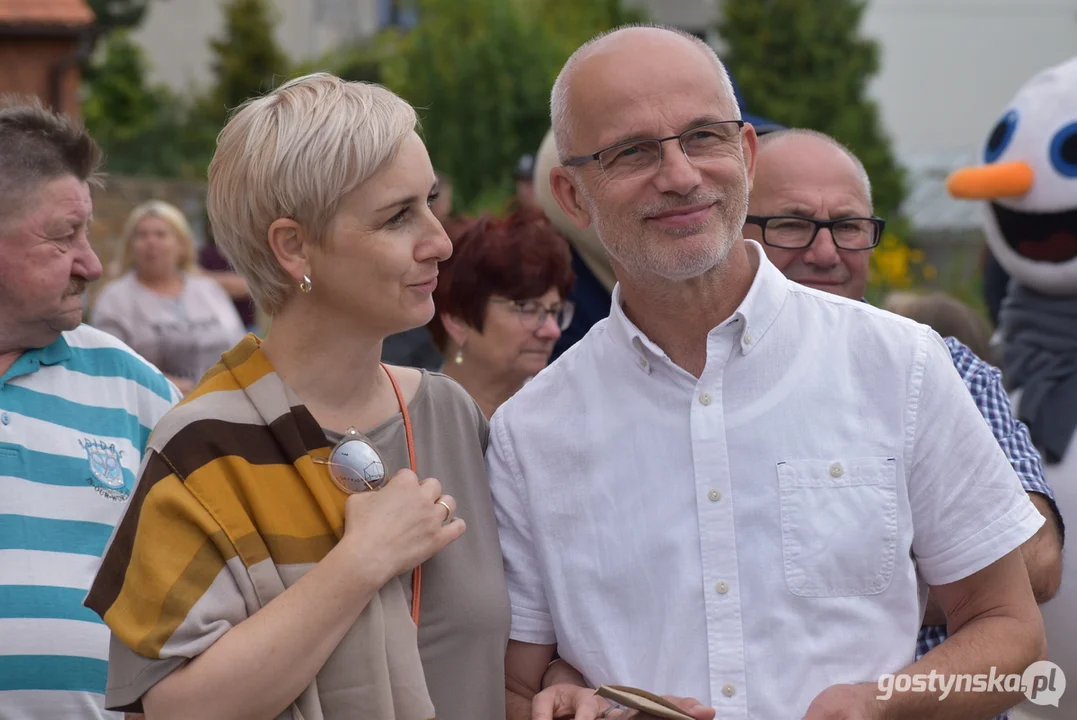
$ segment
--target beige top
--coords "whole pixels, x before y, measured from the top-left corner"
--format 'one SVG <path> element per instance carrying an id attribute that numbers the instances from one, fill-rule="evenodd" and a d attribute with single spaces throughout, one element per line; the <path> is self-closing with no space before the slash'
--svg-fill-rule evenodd
<path id="1" fill-rule="evenodd" d="M 231 348 L 242 339 L 246 331 L 231 299 L 213 279 L 204 276 L 187 274 L 182 292 L 176 299 L 162 296 L 139 283 L 131 271 L 104 287 L 95 301 L 91 324 L 121 339 L 139 354 L 169 376 L 197 382 L 207 370 L 220 360 L 221 354 Z"/>
<path id="2" fill-rule="evenodd" d="M 497 527 L 483 459 L 490 432 L 485 417 L 459 384 L 445 375 L 425 371 L 418 390 L 408 407 L 413 427 L 419 477 L 435 477 L 442 483 L 443 491 L 458 501 L 456 514 L 466 522 L 467 530 L 461 538 L 423 565 L 419 630 L 419 648 L 430 695 L 434 703 L 437 720 L 500 720 L 505 717 L 504 660 L 510 625 L 510 612 Z M 383 455 L 390 475 L 409 466 L 403 419 L 397 415 L 366 434 Z M 475 423 L 480 424 L 482 447 L 470 441 Z M 410 573 L 401 576 L 401 585 L 411 601 Z M 339 433 L 325 433 L 333 445 L 341 439 Z"/>

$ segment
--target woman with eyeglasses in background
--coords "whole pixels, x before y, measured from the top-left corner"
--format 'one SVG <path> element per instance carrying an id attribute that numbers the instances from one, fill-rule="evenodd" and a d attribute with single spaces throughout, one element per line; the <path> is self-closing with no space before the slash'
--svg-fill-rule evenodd
<path id="1" fill-rule="evenodd" d="M 476 401 L 488 419 L 498 407 L 548 364 L 555 343 L 572 321 L 573 305 L 567 298 L 575 281 L 568 243 L 539 211 L 522 207 L 502 219 L 480 218 L 456 236 L 452 256 L 439 265 L 439 283 L 434 295 L 436 313 L 428 328 L 446 360 L 442 372 L 460 383 Z"/>

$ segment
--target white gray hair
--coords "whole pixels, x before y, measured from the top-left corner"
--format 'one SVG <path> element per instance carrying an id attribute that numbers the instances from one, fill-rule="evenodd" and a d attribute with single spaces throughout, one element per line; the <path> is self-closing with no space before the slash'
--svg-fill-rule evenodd
<path id="1" fill-rule="evenodd" d="M 771 146 L 785 138 L 806 137 L 814 138 L 828 144 L 844 153 L 855 165 L 860 180 L 863 185 L 870 212 L 874 212 L 873 206 L 872 189 L 869 175 L 861 160 L 846 146 L 828 134 L 807 128 L 784 128 L 759 136 L 757 148 L 757 154 L 762 152 L 765 148 Z"/>
<path id="2" fill-rule="evenodd" d="M 379 84 L 348 82 L 327 73 L 315 73 L 289 81 L 267 95 L 247 102 L 221 131 L 208 175 L 207 208 L 216 243 L 250 288 L 252 297 L 261 309 L 272 317 L 295 291 L 295 282 L 280 266 L 268 242 L 268 228 L 276 219 L 289 218 L 298 222 L 316 243 L 321 243 L 342 197 L 361 185 L 394 156 L 402 141 L 419 126 L 416 112 L 407 102 Z"/>
<path id="3" fill-rule="evenodd" d="M 707 53 L 718 69 L 723 92 L 728 98 L 732 106 L 733 119 L 741 120 L 741 114 L 729 74 L 716 52 L 708 43 L 694 35 L 674 27 L 645 23 L 634 23 L 620 26 L 601 33 L 580 46 L 566 61 L 555 82 L 551 94 L 551 121 L 557 147 L 563 162 L 565 158 L 563 154 L 568 150 L 574 123 L 569 107 L 571 80 L 577 65 L 590 54 L 596 44 L 606 38 L 620 31 L 632 28 L 647 28 L 667 31 L 686 39 Z"/>

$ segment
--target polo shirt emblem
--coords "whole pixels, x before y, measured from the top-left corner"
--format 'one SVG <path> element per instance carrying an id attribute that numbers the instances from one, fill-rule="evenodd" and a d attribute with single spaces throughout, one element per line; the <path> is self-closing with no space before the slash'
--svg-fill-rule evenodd
<path id="1" fill-rule="evenodd" d="M 130 493 L 124 486 L 125 482 L 121 463 L 122 451 L 118 450 L 114 444 L 107 444 L 98 440 L 86 439 L 78 442 L 87 454 L 91 476 L 87 481 L 97 492 L 108 499 L 120 502 L 124 501 L 128 498 Z"/>

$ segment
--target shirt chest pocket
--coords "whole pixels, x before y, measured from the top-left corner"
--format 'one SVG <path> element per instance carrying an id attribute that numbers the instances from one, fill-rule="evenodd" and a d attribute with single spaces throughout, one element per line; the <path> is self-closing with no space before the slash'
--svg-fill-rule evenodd
<path id="1" fill-rule="evenodd" d="M 787 587 L 792 594 L 803 597 L 831 597 L 875 594 L 883 591 L 889 584 L 893 574 L 897 541 L 897 468 L 895 459 L 882 457 L 821 460 L 791 460 L 778 464 L 783 563 Z"/>

